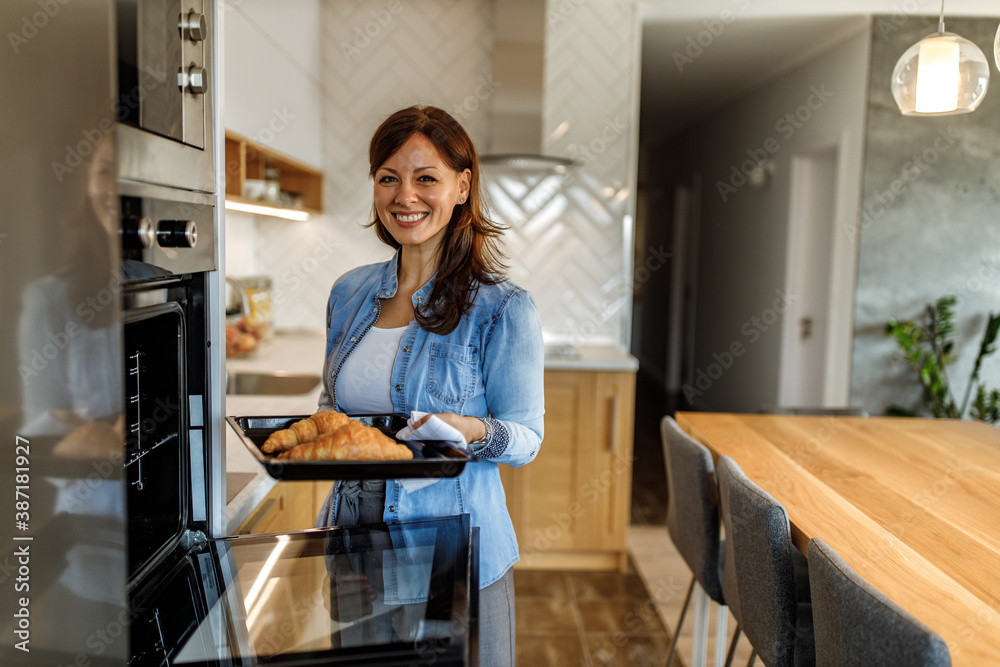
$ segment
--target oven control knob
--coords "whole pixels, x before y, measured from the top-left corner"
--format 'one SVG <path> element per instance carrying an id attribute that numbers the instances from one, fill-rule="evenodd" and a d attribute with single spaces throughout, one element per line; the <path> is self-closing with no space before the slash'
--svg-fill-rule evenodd
<path id="1" fill-rule="evenodd" d="M 145 216 L 143 217 L 128 217 L 124 219 L 122 225 L 123 247 L 128 248 L 136 248 L 147 249 L 153 246 L 156 239 L 156 231 L 152 219 Z"/>
<path id="2" fill-rule="evenodd" d="M 177 75 L 177 84 L 181 91 L 188 91 L 195 95 L 203 94 L 207 92 L 208 86 L 208 73 L 206 69 L 192 64 L 188 69 L 180 68 Z"/>
<path id="3" fill-rule="evenodd" d="M 159 222 L 156 235 L 158 245 L 162 247 L 179 248 L 194 248 L 197 242 L 197 226 L 195 222 L 191 220 L 164 220 Z"/>
<path id="4" fill-rule="evenodd" d="M 186 15 L 181 14 L 179 20 L 179 25 L 182 35 L 193 42 L 197 42 L 205 40 L 208 34 L 207 20 L 204 14 L 192 11 Z"/>

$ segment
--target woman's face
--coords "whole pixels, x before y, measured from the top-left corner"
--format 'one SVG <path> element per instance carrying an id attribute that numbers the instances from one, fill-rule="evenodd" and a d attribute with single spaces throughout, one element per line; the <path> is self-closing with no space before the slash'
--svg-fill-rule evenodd
<path id="1" fill-rule="evenodd" d="M 452 216 L 454 207 L 468 199 L 471 171 L 466 169 L 458 173 L 447 164 L 431 141 L 423 134 L 415 133 L 376 171 L 374 178 L 374 203 L 379 220 L 398 243 L 404 246 L 421 246 L 425 244 L 435 247 L 439 243 Z"/>
<path id="2" fill-rule="evenodd" d="M 93 211 L 100 221 L 109 235 L 114 235 L 118 225 L 116 186 L 116 166 L 113 140 L 109 135 L 105 135 L 95 148 L 92 160 L 88 167 L 87 186 L 87 194 Z"/>

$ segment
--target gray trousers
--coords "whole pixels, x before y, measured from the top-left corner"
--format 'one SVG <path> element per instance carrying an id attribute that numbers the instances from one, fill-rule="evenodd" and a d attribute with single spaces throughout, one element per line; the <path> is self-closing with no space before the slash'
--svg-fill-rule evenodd
<path id="1" fill-rule="evenodd" d="M 480 641 L 479 658 L 481 667 L 513 667 L 515 663 L 515 615 L 513 570 L 509 569 L 502 577 L 492 584 L 480 590 L 480 602 L 479 631 Z"/>

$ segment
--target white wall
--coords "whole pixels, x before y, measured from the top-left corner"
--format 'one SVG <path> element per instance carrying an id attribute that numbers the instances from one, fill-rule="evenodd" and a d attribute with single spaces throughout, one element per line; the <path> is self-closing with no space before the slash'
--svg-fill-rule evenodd
<path id="1" fill-rule="evenodd" d="M 740 99 L 654 151 L 650 157 L 652 172 L 702 174 L 701 218 L 694 369 L 706 371 L 737 342 L 746 350 L 698 397 L 697 405 L 717 410 L 750 411 L 777 401 L 782 327 L 781 319 L 768 326 L 754 321 L 772 308 L 785 282 L 791 156 L 845 136 L 845 172 L 856 179 L 840 190 L 839 207 L 849 211 L 857 210 L 861 183 L 869 43 L 868 31 L 862 31 L 810 61 Z M 733 170 L 769 145 L 776 168 L 767 188 L 755 188 L 732 178 Z M 789 122 L 785 116 L 812 102 L 814 108 L 806 122 Z M 674 183 L 658 184 L 670 193 Z M 846 354 L 843 363 L 849 369 L 850 359 Z M 719 187 L 724 182 L 735 188 Z"/>
<path id="2" fill-rule="evenodd" d="M 543 154 L 573 159 L 578 164 L 565 174 L 523 171 L 507 173 L 497 167 L 485 169 L 497 216 L 510 227 L 504 237 L 511 265 L 510 277 L 532 293 L 540 310 L 546 339 L 559 342 L 601 344 L 627 347 L 632 303 L 631 241 L 635 203 L 640 28 L 634 3 L 609 1 L 575 3 L 549 0 L 545 30 L 541 146 Z"/>
<path id="3" fill-rule="evenodd" d="M 850 16 L 880 14 L 889 15 L 937 15 L 942 5 L 934 0 L 810 0 L 806 2 L 799 0 L 701 0 L 694 2 L 675 0 L 640 0 L 639 5 L 645 18 L 675 20 L 687 18 L 719 17 L 721 11 L 738 9 L 742 18 L 756 18 L 802 16 L 829 16 L 846 15 Z M 950 0 L 945 4 L 946 16 L 994 16 L 997 12 L 996 0 Z"/>
<path id="4" fill-rule="evenodd" d="M 319 22 L 321 11 L 321 0 L 228 0 L 224 3 L 225 57 L 225 84 L 224 123 L 226 128 L 318 168 L 323 166 L 322 91 Z"/>
<path id="5" fill-rule="evenodd" d="M 220 6 L 223 13 L 225 84 L 223 102 L 223 124 L 226 129 L 247 137 L 317 168 L 322 168 L 323 130 L 321 120 L 322 95 L 319 19 L 321 0 L 225 0 Z M 259 255 L 258 226 L 272 224 L 257 216 L 236 212 L 226 211 L 226 271 L 228 275 L 242 277 L 267 272 L 269 256 L 265 248 L 263 256 Z"/>

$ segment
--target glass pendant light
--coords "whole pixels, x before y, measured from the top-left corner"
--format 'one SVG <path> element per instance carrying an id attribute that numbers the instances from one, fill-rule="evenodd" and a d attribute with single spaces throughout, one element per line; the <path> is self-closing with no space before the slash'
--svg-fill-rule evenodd
<path id="1" fill-rule="evenodd" d="M 945 32 L 944 15 L 944 1 L 942 1 L 938 30 L 910 47 L 898 60 L 892 76 L 892 92 L 902 114 L 913 116 L 968 114 L 977 108 L 987 92 L 990 74 L 989 63 L 982 51 L 972 42 L 956 34 Z"/>
<path id="2" fill-rule="evenodd" d="M 1000 27 L 998 27 L 994 42 L 994 57 L 997 64 L 998 69 L 1000 69 Z"/>

